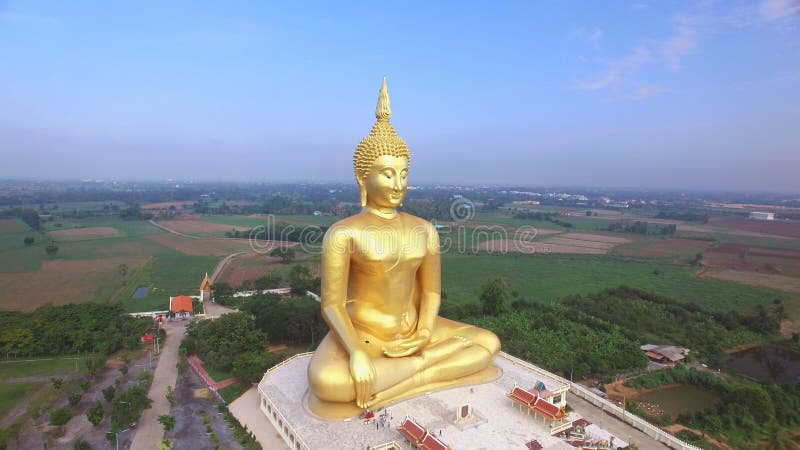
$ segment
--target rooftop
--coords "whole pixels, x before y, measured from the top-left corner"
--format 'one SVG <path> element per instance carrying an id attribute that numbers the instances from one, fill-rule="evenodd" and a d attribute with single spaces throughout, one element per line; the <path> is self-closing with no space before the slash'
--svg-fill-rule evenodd
<path id="1" fill-rule="evenodd" d="M 546 450 L 575 448 L 558 438 L 551 436 L 549 428 L 541 419 L 520 411 L 506 395 L 517 386 L 534 386 L 538 380 L 543 382 L 546 388 L 553 391 L 565 388 L 567 383 L 557 377 L 547 378 L 546 372 L 519 364 L 512 358 L 501 354 L 494 362 L 502 371 L 501 377 L 495 381 L 478 385 L 454 388 L 422 395 L 387 407 L 388 414 L 385 426 L 374 420 L 368 423 L 362 419 L 338 420 L 327 420 L 316 417 L 307 409 L 307 369 L 311 355 L 301 356 L 288 361 L 262 380 L 259 387 L 280 411 L 300 438 L 312 449 L 354 449 L 375 446 L 392 441 L 402 441 L 398 429 L 407 415 L 453 449 L 523 449 L 534 439 Z M 600 422 L 587 428 L 587 433 L 600 437 L 614 437 L 615 446 L 628 445 L 623 441 L 639 434 L 636 430 L 610 417 L 604 417 L 600 410 L 568 394 L 567 402 L 576 410 L 569 415 L 570 420 L 581 420 L 585 409 L 592 423 L 599 412 Z M 474 414 L 483 420 L 476 420 L 472 426 L 463 427 L 455 423 L 457 409 L 468 402 L 472 406 Z M 642 449 L 665 448 L 648 439 L 640 437 L 636 443 Z"/>

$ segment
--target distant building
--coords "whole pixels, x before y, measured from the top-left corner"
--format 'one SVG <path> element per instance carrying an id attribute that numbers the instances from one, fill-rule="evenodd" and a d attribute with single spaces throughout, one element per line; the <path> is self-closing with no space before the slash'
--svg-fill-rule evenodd
<path id="1" fill-rule="evenodd" d="M 774 220 L 774 213 L 762 212 L 750 212 L 749 217 L 750 219 L 761 220 Z"/>
<path id="2" fill-rule="evenodd" d="M 204 278 L 201 283 L 200 288 L 200 298 L 201 302 L 212 300 L 212 282 L 210 278 L 207 273 L 206 273 Z"/>
<path id="3" fill-rule="evenodd" d="M 170 311 L 174 317 L 179 318 L 190 318 L 193 314 L 193 310 L 192 299 L 190 296 L 183 295 L 170 298 Z"/>
<path id="4" fill-rule="evenodd" d="M 663 364 L 675 364 L 683 361 L 690 351 L 688 349 L 667 345 L 659 345 L 647 344 L 640 347 L 645 353 L 646 356 L 652 361 Z"/>

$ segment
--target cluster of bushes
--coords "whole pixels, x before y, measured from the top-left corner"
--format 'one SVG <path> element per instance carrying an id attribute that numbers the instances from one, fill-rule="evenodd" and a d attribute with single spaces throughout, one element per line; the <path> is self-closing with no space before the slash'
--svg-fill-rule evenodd
<path id="1" fill-rule="evenodd" d="M 565 228 L 572 228 L 574 224 L 559 219 L 557 214 L 529 211 L 519 211 L 514 213 L 514 218 L 522 219 L 526 220 L 543 221 L 548 221 L 552 223 L 556 224 Z"/>
<path id="2" fill-rule="evenodd" d="M 254 317 L 254 323 L 256 328 L 265 333 L 274 341 L 300 343 L 308 343 L 312 346 L 321 340 L 329 329 L 321 316 L 319 303 L 308 297 L 295 298 L 286 300 L 278 295 L 267 294 L 248 297 L 241 306 L 241 310 L 250 314 Z"/>
<path id="3" fill-rule="evenodd" d="M 121 306 L 107 304 L 84 303 L 58 306 L 43 306 L 30 313 L 5 311 L 0 312 L 0 351 L 7 357 L 51 356 L 81 353 L 95 353 L 105 356 L 123 347 L 133 348 L 139 345 L 139 340 L 152 324 L 152 320 L 148 318 L 134 318 L 124 313 Z"/>
<path id="4" fill-rule="evenodd" d="M 569 296 L 562 299 L 561 303 L 572 310 L 579 311 L 619 326 L 631 332 L 642 341 L 669 342 L 687 347 L 699 352 L 711 361 L 721 358 L 725 349 L 738 345 L 759 340 L 765 332 L 760 321 L 734 311 L 722 312 L 711 311 L 693 304 L 682 303 L 670 298 L 639 289 L 622 286 L 614 288 L 610 288 L 594 294 Z"/>
<path id="5" fill-rule="evenodd" d="M 657 224 L 653 225 L 643 221 L 625 222 L 618 221 L 608 224 L 607 231 L 618 232 L 642 234 L 672 235 L 676 232 L 677 228 L 676 224 L 661 225 Z"/>
<path id="6" fill-rule="evenodd" d="M 660 211 L 654 218 L 663 219 L 685 221 L 707 223 L 709 219 L 709 215 L 706 213 L 701 213 L 689 211 Z"/>
<path id="7" fill-rule="evenodd" d="M 675 368 L 655 371 L 641 375 L 626 381 L 624 386 L 640 389 L 648 389 L 675 383 L 679 383 L 690 384 L 716 390 L 721 393 L 726 393 L 728 390 L 728 385 L 722 379 L 711 372 L 697 370 L 693 368 L 687 370 L 684 365 L 679 364 Z"/>
<path id="8" fill-rule="evenodd" d="M 237 312 L 223 315 L 215 321 L 203 321 L 187 324 L 187 336 L 181 344 L 182 354 L 195 354 L 207 365 L 213 369 L 225 372 L 232 372 L 235 377 L 254 382 L 259 380 L 265 371 L 277 362 L 278 357 L 267 351 L 267 335 L 256 328 L 250 315 L 242 312 Z"/>

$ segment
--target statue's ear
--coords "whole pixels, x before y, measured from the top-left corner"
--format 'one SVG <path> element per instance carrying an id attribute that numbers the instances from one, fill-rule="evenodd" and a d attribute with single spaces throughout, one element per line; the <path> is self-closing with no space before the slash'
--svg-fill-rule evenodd
<path id="1" fill-rule="evenodd" d="M 366 206 L 367 202 L 367 193 L 366 188 L 364 184 L 364 180 L 362 178 L 358 178 L 357 181 L 360 193 L 360 199 L 361 207 L 363 208 Z"/>

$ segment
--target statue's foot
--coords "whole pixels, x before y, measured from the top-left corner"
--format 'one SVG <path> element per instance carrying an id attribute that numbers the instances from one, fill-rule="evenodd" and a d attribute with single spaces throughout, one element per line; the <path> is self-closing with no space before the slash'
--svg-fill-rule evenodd
<path id="1" fill-rule="evenodd" d="M 481 384 L 495 380 L 501 376 L 502 372 L 497 366 L 491 365 L 482 370 L 472 374 L 453 380 L 443 381 L 431 383 L 425 383 L 412 387 L 408 387 L 402 390 L 396 390 L 390 389 L 376 394 L 367 402 L 367 408 L 372 410 L 390 405 L 397 402 L 426 393 L 449 388 Z M 418 379 L 415 375 L 414 380 Z"/>
<path id="2" fill-rule="evenodd" d="M 454 335 L 446 339 L 431 345 L 423 350 L 420 355 L 424 359 L 423 368 L 426 368 L 451 356 L 459 351 L 472 346 L 472 342 L 468 339 L 459 335 Z"/>

